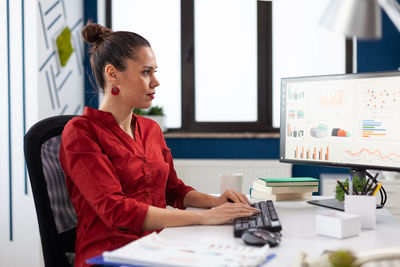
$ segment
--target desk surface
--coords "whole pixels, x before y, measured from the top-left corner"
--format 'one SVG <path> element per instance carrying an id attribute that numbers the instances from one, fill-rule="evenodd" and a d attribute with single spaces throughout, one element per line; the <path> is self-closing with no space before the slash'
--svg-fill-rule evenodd
<path id="1" fill-rule="evenodd" d="M 314 258 L 318 257 L 324 250 L 329 250 L 346 249 L 354 251 L 363 251 L 372 249 L 396 246 L 400 246 L 400 222 L 385 209 L 381 209 L 377 210 L 377 222 L 375 230 L 364 230 L 357 236 L 344 239 L 339 239 L 321 236 L 316 234 L 315 229 L 315 215 L 333 210 L 309 204 L 304 201 L 284 201 L 280 202 L 274 202 L 278 215 L 282 225 L 282 242 L 277 248 L 271 248 L 271 252 L 275 253 L 278 256 L 266 265 L 269 266 L 290 266 L 300 251 L 302 251 L 310 255 Z M 208 243 L 212 242 L 228 244 L 243 245 L 242 239 L 233 237 L 233 225 L 222 225 L 218 226 L 194 226 L 167 228 L 160 233 L 161 237 L 171 240 L 187 240 L 195 242 L 204 242 Z"/>

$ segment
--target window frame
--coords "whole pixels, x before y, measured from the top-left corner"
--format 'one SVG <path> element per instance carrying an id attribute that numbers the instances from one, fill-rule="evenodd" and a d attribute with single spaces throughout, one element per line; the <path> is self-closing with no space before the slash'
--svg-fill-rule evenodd
<path id="1" fill-rule="evenodd" d="M 272 16 L 268 15 L 272 13 L 272 7 L 271 2 L 265 2 L 257 1 L 257 51 L 258 57 L 257 66 L 258 70 L 257 81 L 258 86 L 257 91 L 257 106 L 258 120 L 254 122 L 195 122 L 195 64 L 194 53 L 195 49 L 194 42 L 194 0 L 181 0 L 181 42 L 182 52 L 181 56 L 182 76 L 182 127 L 180 131 L 191 132 L 277 132 L 277 129 L 272 129 L 272 60 L 267 59 L 272 57 Z"/>
<path id="2" fill-rule="evenodd" d="M 194 55 L 195 51 L 194 39 L 195 35 L 194 30 L 194 0 L 181 0 L 181 117 L 181 128 L 169 128 L 168 132 L 203 132 L 207 133 L 236 132 L 263 132 L 278 133 L 279 129 L 272 126 L 273 122 L 272 111 L 273 113 L 272 96 L 273 88 L 272 65 L 273 61 L 272 54 L 272 1 L 257 1 L 257 88 L 257 121 L 253 122 L 197 122 L 195 119 L 195 59 Z M 345 39 L 345 73 L 353 73 L 353 39 Z M 106 26 L 112 29 L 112 0 L 106 0 Z"/>

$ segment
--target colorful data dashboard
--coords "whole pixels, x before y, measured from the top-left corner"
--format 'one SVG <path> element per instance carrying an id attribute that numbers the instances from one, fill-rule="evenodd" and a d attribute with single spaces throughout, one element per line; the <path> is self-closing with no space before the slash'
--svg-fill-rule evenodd
<path id="1" fill-rule="evenodd" d="M 280 157 L 281 161 L 328 165 L 334 165 L 346 167 L 400 170 L 400 72 L 381 72 L 379 73 L 353 74 L 292 78 L 282 79 L 281 102 L 281 132 Z"/>

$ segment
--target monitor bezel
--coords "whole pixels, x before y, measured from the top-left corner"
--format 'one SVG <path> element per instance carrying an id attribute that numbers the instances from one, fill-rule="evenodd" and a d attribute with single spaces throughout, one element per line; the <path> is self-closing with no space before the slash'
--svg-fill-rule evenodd
<path id="1" fill-rule="evenodd" d="M 327 75 L 313 76 L 291 77 L 281 79 L 281 91 L 280 124 L 280 147 L 279 160 L 280 162 L 296 164 L 309 165 L 317 165 L 331 167 L 347 168 L 351 169 L 364 170 L 371 169 L 376 170 L 380 170 L 393 171 L 400 172 L 400 165 L 398 168 L 392 167 L 374 165 L 352 164 L 345 163 L 329 162 L 318 161 L 308 160 L 307 161 L 301 160 L 294 160 L 285 158 L 285 151 L 286 129 L 286 104 L 285 100 L 286 96 L 286 87 L 288 82 L 300 82 L 313 81 L 336 80 L 358 79 L 373 78 L 391 77 L 396 76 L 400 76 L 400 71 L 387 71 L 383 72 L 354 73 L 350 74 L 341 74 Z"/>

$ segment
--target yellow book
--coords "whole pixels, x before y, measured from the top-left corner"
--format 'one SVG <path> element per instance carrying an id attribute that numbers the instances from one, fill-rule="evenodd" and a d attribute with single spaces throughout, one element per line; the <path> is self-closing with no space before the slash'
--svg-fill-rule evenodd
<path id="1" fill-rule="evenodd" d="M 305 197 L 309 197 L 313 194 L 311 192 L 301 193 L 285 193 L 275 194 L 271 194 L 257 190 L 252 188 L 250 191 L 250 194 L 251 198 L 254 198 L 262 200 L 269 200 L 276 201 L 287 200 L 298 199 L 302 199 Z"/>
<path id="2" fill-rule="evenodd" d="M 298 186 L 282 187 L 284 186 L 276 187 L 264 186 L 259 183 L 260 182 L 255 181 L 254 183 L 253 181 L 253 188 L 258 190 L 264 192 L 272 194 L 283 193 L 295 193 L 314 192 L 318 192 L 318 186 L 304 186 L 296 187 Z"/>

